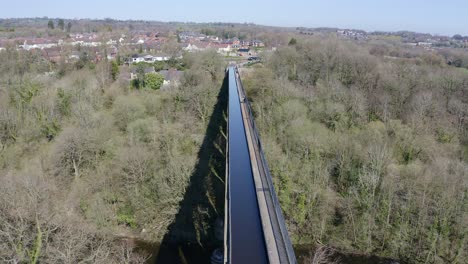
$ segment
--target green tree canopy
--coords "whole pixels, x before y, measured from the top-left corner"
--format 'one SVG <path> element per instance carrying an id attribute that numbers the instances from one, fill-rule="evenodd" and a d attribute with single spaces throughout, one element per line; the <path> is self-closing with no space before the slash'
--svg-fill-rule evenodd
<path id="1" fill-rule="evenodd" d="M 164 81 L 164 76 L 158 73 L 149 73 L 145 75 L 144 79 L 145 87 L 155 90 L 160 89 Z"/>
<path id="2" fill-rule="evenodd" d="M 50 29 L 54 29 L 54 22 L 51 20 L 49 20 L 48 25 L 49 30 Z"/>
<path id="3" fill-rule="evenodd" d="M 63 32 L 65 25 L 63 18 L 62 20 L 61 18 L 58 22 L 57 27 L 58 25 L 58 29 L 59 27 Z"/>
<path id="4" fill-rule="evenodd" d="M 117 62 L 116 61 L 112 61 L 111 64 L 111 74 L 112 80 L 116 80 L 119 73 L 119 67 Z"/>
<path id="5" fill-rule="evenodd" d="M 297 40 L 295 38 L 291 38 L 291 39 L 288 44 L 288 45 L 293 46 L 291 45 L 296 45 L 297 44 Z"/>
<path id="6" fill-rule="evenodd" d="M 72 25 L 72 23 L 70 22 L 68 22 L 67 27 L 67 32 L 70 33 Z"/>

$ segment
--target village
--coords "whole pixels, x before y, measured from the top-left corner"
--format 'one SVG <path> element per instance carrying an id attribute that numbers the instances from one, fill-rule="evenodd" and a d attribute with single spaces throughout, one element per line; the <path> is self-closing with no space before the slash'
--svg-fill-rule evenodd
<path id="1" fill-rule="evenodd" d="M 39 56 L 52 65 L 76 64 L 81 61 L 97 63 L 102 60 L 115 61 L 123 69 L 121 77 L 131 81 L 137 78 L 138 65 L 144 68 L 144 74 L 159 72 L 165 78 L 163 87 L 176 84 L 182 75 L 182 70 L 167 62 L 181 60 L 186 53 L 200 52 L 212 50 L 229 60 L 250 62 L 259 59 L 258 54 L 266 48 L 264 43 L 260 40 L 241 40 L 237 37 L 222 39 L 216 36 L 210 36 L 194 31 L 169 32 L 149 31 L 138 31 L 118 34 L 96 33 L 70 33 L 66 37 L 56 36 L 40 37 L 36 36 L 7 38 L 0 38 L 0 50 L 13 49 L 20 51 L 26 51 L 32 56 Z M 56 74 L 53 70 L 46 74 Z M 156 64 L 160 65 L 154 68 Z"/>
<path id="2" fill-rule="evenodd" d="M 83 50 L 86 50 L 90 60 L 94 60 L 98 61 L 106 58 L 109 60 L 117 59 L 118 56 L 126 62 L 134 63 L 145 62 L 166 61 L 173 57 L 180 57 L 185 52 L 193 52 L 202 51 L 210 49 L 217 51 L 221 55 L 229 57 L 245 57 L 256 56 L 265 46 L 263 42 L 259 40 L 241 40 L 235 37 L 230 39 L 221 39 L 215 36 L 209 36 L 195 32 L 181 32 L 176 36 L 178 41 L 176 43 L 170 32 L 133 32 L 132 35 L 121 34 L 121 35 L 108 37 L 97 33 L 71 33 L 67 38 L 51 37 L 19 37 L 8 39 L 4 39 L 0 38 L 0 51 L 9 48 L 13 48 L 20 50 L 32 51 L 41 54 L 48 60 L 52 62 L 58 63 L 62 61 L 70 62 L 79 58 Z M 170 53 L 165 49 L 164 45 L 172 45 Z"/>
<path id="3" fill-rule="evenodd" d="M 66 30 L 63 22 L 61 29 L 57 28 L 60 24 L 60 19 L 54 30 L 52 20 L 49 20 L 49 29 L 39 28 L 27 34 L 16 34 L 0 28 L 0 51 L 10 49 L 26 52 L 27 56 L 41 58 L 49 69 L 45 74 L 54 75 L 67 65 L 73 65 L 79 68 L 89 62 L 96 64 L 104 60 L 116 62 L 120 69 L 119 77 L 130 82 L 150 73 L 160 73 L 164 78 L 164 87 L 171 85 L 176 85 L 183 74 L 183 67 L 180 62 L 186 54 L 211 50 L 217 53 L 228 61 L 235 61 L 239 63 L 255 63 L 259 61 L 262 53 L 275 50 L 282 44 L 266 45 L 262 38 L 258 39 L 253 35 L 249 37 L 233 34 L 226 35 L 212 30 L 204 29 L 189 29 L 185 30 L 172 28 L 166 29 L 158 27 L 145 27 L 111 30 L 111 28 L 83 30 L 83 28 L 70 31 L 70 21 Z M 296 34 L 303 35 L 334 35 L 339 38 L 368 42 L 374 40 L 394 36 L 398 36 L 405 45 L 431 52 L 449 46 L 464 47 L 468 44 L 468 38 L 459 36 L 446 37 L 407 32 L 368 32 L 361 30 L 347 30 L 327 28 L 296 28 Z M 387 59 L 396 57 L 387 55 Z M 448 57 L 448 61 L 456 60 Z"/>

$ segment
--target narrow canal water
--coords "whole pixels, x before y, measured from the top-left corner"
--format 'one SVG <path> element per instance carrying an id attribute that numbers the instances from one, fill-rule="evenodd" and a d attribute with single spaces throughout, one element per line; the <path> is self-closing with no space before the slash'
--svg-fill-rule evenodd
<path id="1" fill-rule="evenodd" d="M 267 263 L 267 255 L 263 232 L 258 205 L 255 186 L 245 130 L 241 109 L 241 101 L 238 92 L 237 82 L 234 67 L 229 67 L 229 120 L 228 124 L 229 152 L 229 187 L 230 219 L 230 240 L 231 252 L 230 252 L 232 263 Z"/>

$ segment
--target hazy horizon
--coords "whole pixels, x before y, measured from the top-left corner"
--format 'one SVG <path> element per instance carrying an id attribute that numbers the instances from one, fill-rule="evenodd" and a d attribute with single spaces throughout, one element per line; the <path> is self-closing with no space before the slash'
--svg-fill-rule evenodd
<path id="1" fill-rule="evenodd" d="M 22 2 L 11 2 L 5 3 L 0 11 L 0 19 L 42 17 L 73 19 L 101 19 L 110 18 L 118 20 L 142 20 L 166 22 L 185 22 L 208 23 L 213 22 L 236 23 L 254 23 L 260 25 L 286 27 L 308 27 L 312 28 L 321 27 L 359 29 L 367 31 L 411 31 L 436 35 L 447 35 L 451 36 L 455 34 L 468 35 L 468 28 L 464 27 L 467 21 L 462 11 L 468 10 L 468 3 L 460 0 L 454 0 L 449 3 L 444 3 L 432 0 L 427 1 L 419 0 L 408 2 L 400 0 L 375 3 L 370 0 L 358 0 L 351 3 L 339 0 L 321 1 L 292 0 L 287 6 L 278 1 L 267 1 L 263 0 L 252 2 L 245 0 L 240 0 L 229 5 L 210 0 L 201 3 L 181 0 L 177 2 L 158 2 L 143 0 L 137 3 L 104 0 L 99 2 L 88 0 L 82 0 L 78 6 L 52 0 L 46 0 L 39 2 L 27 0 Z"/>
<path id="2" fill-rule="evenodd" d="M 110 17 L 101 18 L 83 17 L 59 17 L 39 16 L 34 17 L 0 17 L 0 19 L 30 19 L 39 18 L 72 20 L 103 20 L 109 19 L 117 21 L 131 22 L 132 21 L 143 21 L 165 23 L 184 23 L 191 24 L 189 23 L 204 24 L 216 23 L 235 24 L 243 24 L 250 23 L 258 26 L 286 28 L 308 28 L 312 29 L 325 28 L 333 28 L 347 30 L 361 30 L 365 31 L 369 33 L 374 32 L 389 32 L 393 33 L 400 32 L 413 32 L 423 34 L 430 34 L 434 36 L 448 36 L 450 37 L 457 34 L 464 36 L 465 35 L 460 33 L 446 34 L 434 33 L 430 32 L 411 30 L 407 29 L 387 30 L 382 30 L 378 29 L 374 30 L 368 30 L 361 28 L 349 27 L 327 26 L 326 25 L 320 26 L 289 26 L 279 25 L 263 24 L 247 21 L 243 22 L 239 21 L 204 21 L 200 22 L 187 20 L 188 21 L 168 20 L 164 21 L 162 20 L 140 19 L 121 19 Z"/>

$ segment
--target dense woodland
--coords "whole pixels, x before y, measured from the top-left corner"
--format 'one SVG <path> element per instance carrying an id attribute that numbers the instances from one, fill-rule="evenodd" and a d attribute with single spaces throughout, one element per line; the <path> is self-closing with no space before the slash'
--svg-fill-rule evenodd
<path id="1" fill-rule="evenodd" d="M 224 73 L 224 64 L 215 52 L 189 54 L 183 59 L 187 68 L 180 88 L 168 91 L 145 89 L 131 89 L 128 80 L 112 80 L 110 61 L 67 71 L 62 77 L 44 76 L 38 68 L 42 63 L 24 52 L 8 50 L 0 54 L 0 167 L 0 263 L 140 263 L 149 256 L 133 249 L 134 244 L 126 238 L 135 238 L 155 242 L 162 240 L 179 209 L 198 159 L 198 153 L 206 133 L 206 129 L 219 93 Z M 209 205 L 199 204 L 192 213 L 197 219 L 179 223 L 197 225 L 185 234 L 176 234 L 176 239 L 202 243 L 216 214 L 207 215 L 210 211 L 223 212 L 223 208 L 206 209 L 225 202 L 223 197 L 218 201 L 213 187 L 216 183 L 207 183 L 206 192 L 198 195 L 211 197 Z M 209 174 L 224 175 L 224 167 L 217 172 L 210 159 Z M 219 185 L 223 180 L 212 176 Z"/>
<path id="2" fill-rule="evenodd" d="M 294 41 L 264 58 L 264 65 L 243 71 L 244 81 L 254 112 L 279 197 L 295 245 L 310 245 L 318 250 L 310 258 L 313 263 L 325 263 L 336 261 L 334 250 L 345 252 L 358 252 L 393 258 L 406 263 L 466 263 L 468 256 L 467 240 L 468 142 L 468 70 L 448 66 L 440 56 L 429 52 L 423 53 L 415 59 L 389 57 L 382 55 L 390 50 L 386 46 L 360 45 L 334 38 L 309 38 Z M 375 54 L 376 47 L 383 51 L 381 55 Z"/>
<path id="3" fill-rule="evenodd" d="M 468 210 L 468 71 L 465 67 L 466 52 L 461 49 L 436 52 L 410 49 L 392 40 L 383 40 L 360 43 L 333 37 L 299 36 L 287 46 L 291 33 L 271 32 L 263 40 L 281 46 L 275 51 L 262 54 L 262 62 L 241 69 L 242 77 L 251 103 L 291 237 L 296 247 L 305 246 L 311 255 L 300 259 L 307 263 L 327 263 L 346 262 L 345 253 L 338 260 L 336 252 L 388 257 L 404 263 L 466 263 L 468 256 L 467 242 Z M 223 216 L 224 153 L 223 100 L 227 99 L 222 87 L 226 61 L 214 52 L 183 54 L 184 75 L 178 88 L 154 90 L 132 85 L 115 70 L 115 64 L 105 60 L 98 63 L 80 60 L 76 65 L 53 65 L 33 53 L 9 48 L 0 53 L 0 263 L 142 263 L 152 252 L 138 250 L 136 241 L 190 243 L 212 249 L 214 219 Z M 51 68 L 59 70 L 57 75 L 47 75 Z M 225 34 L 220 29 L 209 34 Z M 129 71 L 123 65 L 119 72 Z"/>

